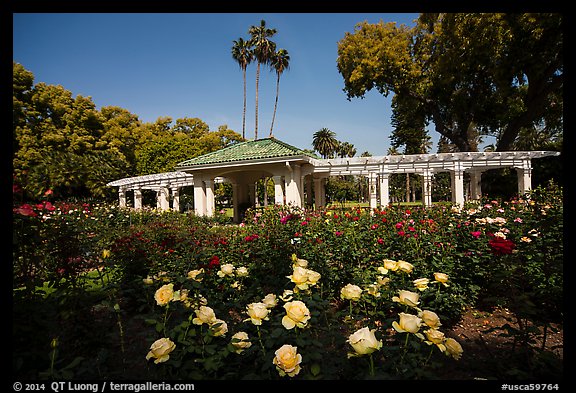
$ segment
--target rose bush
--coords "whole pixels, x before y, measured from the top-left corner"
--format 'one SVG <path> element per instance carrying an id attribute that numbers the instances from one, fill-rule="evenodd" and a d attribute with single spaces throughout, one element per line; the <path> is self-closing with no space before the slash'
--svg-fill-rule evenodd
<path id="1" fill-rule="evenodd" d="M 48 359 L 37 350 L 58 338 L 61 368 L 75 361 L 75 377 L 97 377 L 95 370 L 108 376 L 127 371 L 127 363 L 135 370 L 146 368 L 146 377 L 204 379 L 298 379 L 431 378 L 437 366 L 467 356 L 457 338 L 448 336 L 448 328 L 457 323 L 464 309 L 478 305 L 504 305 L 521 317 L 543 326 L 562 319 L 563 210 L 560 192 L 536 190 L 525 198 L 508 201 L 483 200 L 455 209 L 445 203 L 428 208 L 391 206 L 380 209 L 326 209 L 313 211 L 274 206 L 255 213 L 248 211 L 244 225 L 221 225 L 186 214 L 148 210 L 138 212 L 105 205 L 47 203 L 14 207 L 14 322 L 23 337 L 16 340 L 15 368 L 21 376 L 36 377 L 34 370 L 51 368 Z M 519 342 L 530 343 L 530 330 L 515 333 Z M 145 342 L 140 355 L 128 343 Z M 95 336 L 89 333 L 99 326 L 106 334 Z M 348 356 L 351 350 L 361 356 Z"/>

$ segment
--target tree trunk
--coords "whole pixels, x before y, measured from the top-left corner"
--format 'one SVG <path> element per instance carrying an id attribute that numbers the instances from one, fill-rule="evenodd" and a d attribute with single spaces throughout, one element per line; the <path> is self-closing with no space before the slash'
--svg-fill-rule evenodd
<path id="1" fill-rule="evenodd" d="M 243 123 L 242 134 L 242 138 L 245 139 L 245 129 L 246 109 L 246 99 L 247 101 L 246 92 L 246 69 L 244 66 L 243 70 L 244 90 L 244 94 L 243 113 Z"/>
<path id="2" fill-rule="evenodd" d="M 278 73 L 277 76 L 277 83 L 276 96 L 275 103 L 272 120 L 270 131 L 270 135 L 268 136 L 272 137 L 273 135 L 273 128 L 275 117 L 277 107 L 279 92 L 279 87 L 280 73 Z"/>
<path id="3" fill-rule="evenodd" d="M 259 61 L 257 66 L 256 81 L 256 85 L 255 106 L 255 140 L 258 139 L 258 95 L 259 83 L 260 67 L 260 63 Z"/>

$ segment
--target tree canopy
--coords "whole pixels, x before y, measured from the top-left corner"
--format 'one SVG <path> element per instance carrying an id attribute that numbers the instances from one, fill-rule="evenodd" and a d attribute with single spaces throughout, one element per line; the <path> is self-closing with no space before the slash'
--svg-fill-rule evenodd
<path id="1" fill-rule="evenodd" d="M 105 184 L 117 178 L 149 174 L 173 170 L 178 162 L 217 150 L 244 139 L 225 125 L 220 125 L 217 131 L 210 131 L 209 126 L 199 118 L 187 118 L 177 119 L 174 124 L 170 117 L 159 117 L 155 123 L 142 123 L 137 116 L 120 107 L 108 106 L 97 110 L 90 97 L 76 96 L 62 86 L 45 84 L 41 82 L 34 85 L 34 75 L 20 64 L 13 62 L 13 180 L 23 191 L 27 199 L 41 198 L 48 189 L 58 198 L 74 197 L 100 197 L 112 195 L 113 191 Z"/>
<path id="2" fill-rule="evenodd" d="M 544 124 L 547 128 L 562 129 L 563 46 L 562 15 L 553 13 L 519 14 L 485 13 L 424 13 L 418 18 L 416 26 L 412 28 L 394 23 L 360 23 L 338 43 L 337 67 L 344 80 L 344 90 L 349 98 L 363 98 L 367 92 L 374 89 L 387 96 L 390 92 L 417 100 L 419 109 L 427 121 L 434 123 L 436 131 L 462 151 L 477 151 L 479 138 L 483 135 L 497 137 L 496 150 L 509 150 L 522 130 Z"/>

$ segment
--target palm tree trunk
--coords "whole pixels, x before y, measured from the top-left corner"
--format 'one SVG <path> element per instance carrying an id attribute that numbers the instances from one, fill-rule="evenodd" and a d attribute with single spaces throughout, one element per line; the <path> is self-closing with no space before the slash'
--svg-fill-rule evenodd
<path id="1" fill-rule="evenodd" d="M 272 121 L 270 131 L 270 135 L 268 136 L 272 137 L 273 133 L 273 128 L 275 117 L 277 107 L 279 92 L 279 87 L 280 73 L 278 73 L 277 76 L 277 83 L 276 96 L 274 109 Z"/>
<path id="2" fill-rule="evenodd" d="M 260 67 L 260 63 L 259 61 L 257 66 L 256 81 L 256 86 L 255 107 L 255 140 L 258 139 L 258 95 L 259 83 Z"/>
<path id="3" fill-rule="evenodd" d="M 246 92 L 246 69 L 244 66 L 243 70 L 244 90 L 244 94 L 243 113 L 243 121 L 242 138 L 245 139 L 245 129 L 246 109 L 246 99 L 247 101 Z"/>

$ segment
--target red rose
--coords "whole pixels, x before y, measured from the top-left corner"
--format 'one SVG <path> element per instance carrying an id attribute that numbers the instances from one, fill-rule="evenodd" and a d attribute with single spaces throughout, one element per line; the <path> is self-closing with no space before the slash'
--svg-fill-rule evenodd
<path id="1" fill-rule="evenodd" d="M 494 237 L 489 241 L 489 245 L 494 255 L 502 255 L 511 254 L 515 247 L 515 243 L 507 239 L 503 239 L 499 237 Z"/>

